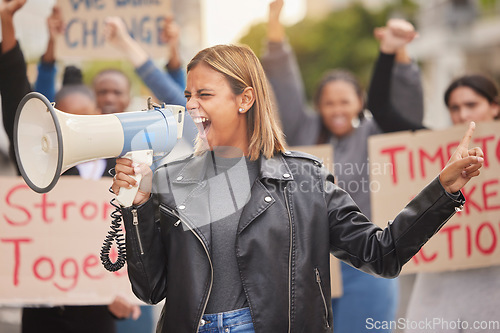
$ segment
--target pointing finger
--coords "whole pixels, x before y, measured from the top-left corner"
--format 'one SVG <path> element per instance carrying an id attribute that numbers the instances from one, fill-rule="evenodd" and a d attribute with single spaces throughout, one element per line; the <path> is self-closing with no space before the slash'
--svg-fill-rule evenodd
<path id="1" fill-rule="evenodd" d="M 473 133 L 475 128 L 475 122 L 470 122 L 467 130 L 459 145 L 460 146 L 466 148 L 467 150 Z"/>

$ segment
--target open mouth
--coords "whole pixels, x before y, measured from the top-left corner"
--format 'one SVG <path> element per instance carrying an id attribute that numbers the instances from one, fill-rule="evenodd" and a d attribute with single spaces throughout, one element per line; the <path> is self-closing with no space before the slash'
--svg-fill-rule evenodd
<path id="1" fill-rule="evenodd" d="M 335 127 L 342 127 L 346 126 L 347 122 L 347 118 L 342 116 L 333 116 L 330 121 L 332 126 Z"/>
<path id="2" fill-rule="evenodd" d="M 196 116 L 198 117 L 194 117 L 193 120 L 199 132 L 200 137 L 205 138 L 206 138 L 207 135 L 211 125 L 211 121 L 206 117 L 200 116 Z"/>

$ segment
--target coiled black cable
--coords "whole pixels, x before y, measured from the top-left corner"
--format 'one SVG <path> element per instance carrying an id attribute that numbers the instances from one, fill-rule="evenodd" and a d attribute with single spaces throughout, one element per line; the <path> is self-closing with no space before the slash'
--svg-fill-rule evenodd
<path id="1" fill-rule="evenodd" d="M 116 199 L 114 198 L 109 202 L 115 209 L 110 215 L 112 219 L 110 230 L 103 243 L 100 254 L 100 258 L 103 265 L 108 271 L 113 272 L 117 271 L 123 267 L 126 261 L 126 246 L 124 236 L 121 229 L 122 213 L 121 215 L 120 207 L 116 202 L 115 204 Z M 112 262 L 109 255 L 113 242 L 117 242 L 116 243 L 118 255 L 116 262 Z M 109 191 L 113 193 L 110 187 Z"/>

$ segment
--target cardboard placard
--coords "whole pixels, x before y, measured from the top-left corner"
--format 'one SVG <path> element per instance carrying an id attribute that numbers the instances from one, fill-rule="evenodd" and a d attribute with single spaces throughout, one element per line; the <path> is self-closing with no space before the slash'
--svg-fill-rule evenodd
<path id="1" fill-rule="evenodd" d="M 403 269 L 403 273 L 448 271 L 500 265 L 500 122 L 490 122 L 486 123 L 477 123 L 469 148 L 477 146 L 481 148 L 486 156 L 480 175 L 469 182 L 462 191 L 466 199 L 464 210 L 451 218 L 442 228 Z M 383 172 L 372 172 L 370 180 L 378 185 L 372 193 L 372 211 L 373 221 L 383 227 L 422 189 L 439 174 L 465 134 L 466 126 L 458 126 L 445 130 L 395 133 L 376 136 L 369 139 L 370 162 L 373 170 L 387 170 Z"/>
<path id="2" fill-rule="evenodd" d="M 125 57 L 122 53 L 105 41 L 104 34 L 105 19 L 109 16 L 118 16 L 123 20 L 130 34 L 152 58 L 161 58 L 166 56 L 166 48 L 160 37 L 163 20 L 171 10 L 170 0 L 56 0 L 66 23 L 64 34 L 60 36 L 56 45 L 58 58 L 110 59 L 119 59 Z"/>
<path id="3" fill-rule="evenodd" d="M 330 144 L 322 144 L 320 145 L 304 146 L 300 146 L 290 147 L 290 150 L 301 151 L 315 156 L 321 159 L 324 164 L 329 170 L 332 174 L 334 170 L 333 155 L 333 146 Z M 331 298 L 338 298 L 342 296 L 343 292 L 341 269 L 339 260 L 330 253 L 330 268 L 331 290 Z"/>
<path id="4" fill-rule="evenodd" d="M 121 295 L 131 302 L 138 304 L 142 303 L 133 295 L 127 273 L 126 266 L 114 273 L 108 272 L 101 264 L 99 256 L 101 247 L 110 227 L 111 219 L 109 215 L 114 209 L 109 203 L 113 195 L 107 191 L 112 179 L 105 179 L 97 181 L 83 180 L 77 176 L 66 176 L 61 178 L 53 190 L 45 194 L 37 194 L 29 188 L 21 177 L 0 177 L 0 305 L 78 305 L 86 305 L 109 304 L 116 295 Z M 116 260 L 116 250 L 113 245 L 111 259 Z"/>

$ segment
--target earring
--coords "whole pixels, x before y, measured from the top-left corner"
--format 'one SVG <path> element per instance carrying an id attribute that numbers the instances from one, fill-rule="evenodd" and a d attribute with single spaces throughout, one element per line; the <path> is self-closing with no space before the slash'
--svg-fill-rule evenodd
<path id="1" fill-rule="evenodd" d="M 359 117 L 356 117 L 351 120 L 351 124 L 353 128 L 358 128 L 360 124 L 360 120 Z"/>
<path id="2" fill-rule="evenodd" d="M 245 109 L 241 107 L 237 110 L 241 113 L 244 111 L 245 111 Z"/>

